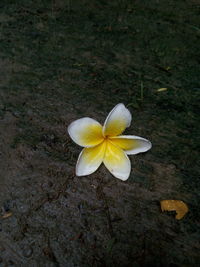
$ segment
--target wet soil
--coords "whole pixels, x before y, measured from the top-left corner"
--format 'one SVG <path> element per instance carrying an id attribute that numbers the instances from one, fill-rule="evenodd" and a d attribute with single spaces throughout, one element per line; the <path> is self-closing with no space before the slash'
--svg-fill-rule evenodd
<path id="1" fill-rule="evenodd" d="M 198 112 L 200 85 L 199 81 L 200 63 L 199 43 L 200 39 L 200 2 L 195 0 L 109 1 L 68 0 L 38 1 L 13 1 L 1 0 L 0 11 L 0 175 L 0 266 L 143 266 L 199 266 L 200 256 L 199 167 L 199 119 Z M 96 173 L 86 177 L 76 177 L 74 170 L 80 148 L 71 141 L 67 133 L 67 127 L 73 120 L 86 116 L 91 117 L 103 122 L 109 111 L 119 102 L 124 103 L 131 111 L 134 120 L 126 133 L 145 137 L 153 142 L 153 147 L 148 153 L 131 156 L 132 169 L 130 178 L 125 182 L 115 179 L 102 165 Z M 161 212 L 160 201 L 165 199 L 176 199 L 184 201 L 189 206 L 189 213 L 181 220 L 176 220 L 174 212 Z"/>

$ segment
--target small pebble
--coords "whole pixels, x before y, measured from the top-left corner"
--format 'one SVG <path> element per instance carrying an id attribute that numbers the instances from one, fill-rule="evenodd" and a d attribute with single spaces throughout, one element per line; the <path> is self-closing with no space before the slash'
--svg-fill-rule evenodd
<path id="1" fill-rule="evenodd" d="M 28 258 L 32 256 L 33 252 L 33 251 L 32 247 L 28 246 L 26 246 L 23 248 L 23 252 L 22 252 L 24 257 Z"/>

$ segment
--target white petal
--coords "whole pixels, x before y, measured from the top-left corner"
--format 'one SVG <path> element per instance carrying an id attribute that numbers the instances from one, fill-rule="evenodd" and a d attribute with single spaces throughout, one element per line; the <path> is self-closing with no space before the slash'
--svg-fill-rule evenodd
<path id="1" fill-rule="evenodd" d="M 129 127 L 131 122 L 132 118 L 130 111 L 124 106 L 125 105 L 121 103 L 117 105 L 116 105 L 109 114 L 106 119 L 103 128 L 103 132 L 104 136 L 116 136 L 120 134 L 128 127 Z"/>
<path id="2" fill-rule="evenodd" d="M 68 132 L 73 141 L 79 145 L 85 147 L 92 147 L 99 144 L 103 141 L 102 131 L 102 127 L 100 123 L 99 124 L 96 120 L 86 117 L 73 121 L 68 127 Z"/>
<path id="3" fill-rule="evenodd" d="M 111 142 L 107 141 L 107 144 L 105 154 L 103 161 L 103 162 L 108 170 L 117 178 L 118 178 L 124 181 L 127 180 L 130 174 L 131 168 L 130 160 L 129 159 L 125 152 L 120 148 L 112 144 Z"/>
<path id="4" fill-rule="evenodd" d="M 77 162 L 76 169 L 76 175 L 79 176 L 83 176 L 88 175 L 96 171 L 101 164 L 103 160 L 105 152 L 106 143 L 104 142 L 94 147 L 88 148 L 84 148 L 80 154 Z"/>
<path id="5" fill-rule="evenodd" d="M 148 151 L 152 146 L 151 142 L 148 140 L 138 136 L 129 135 L 125 135 L 123 136 L 111 137 L 110 140 L 113 144 L 119 147 L 125 151 L 127 155 L 131 155 L 140 153 Z"/>

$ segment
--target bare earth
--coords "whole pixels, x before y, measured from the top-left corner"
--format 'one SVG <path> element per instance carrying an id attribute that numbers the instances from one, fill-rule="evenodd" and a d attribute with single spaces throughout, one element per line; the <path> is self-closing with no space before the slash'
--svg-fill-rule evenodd
<path id="1" fill-rule="evenodd" d="M 198 110 L 200 86 L 199 82 L 200 62 L 199 44 L 200 40 L 200 3 L 192 0 L 162 1 L 157 0 L 133 1 L 76 0 L 32 1 L 31 0 L 13 1 L 2 0 L 0 6 L 0 168 L 0 266 L 62 266 L 67 267 L 110 266 L 200 266 L 200 222 L 199 201 L 200 197 L 199 172 L 199 121 Z M 67 127 L 73 120 L 87 116 L 94 118 L 102 123 L 110 110 L 120 101 L 128 106 L 133 116 L 133 123 L 126 133 L 137 135 L 150 139 L 154 146 L 149 152 L 131 157 L 132 169 L 130 178 L 125 182 L 115 179 L 102 165 L 96 173 L 86 177 L 76 177 L 74 171 L 80 148 L 71 141 L 67 133 Z M 181 220 L 176 220 L 174 212 L 161 212 L 160 201 L 165 199 L 176 199 L 184 201 L 189 206 L 189 213 Z M 167 88 L 159 93 L 158 88 Z"/>

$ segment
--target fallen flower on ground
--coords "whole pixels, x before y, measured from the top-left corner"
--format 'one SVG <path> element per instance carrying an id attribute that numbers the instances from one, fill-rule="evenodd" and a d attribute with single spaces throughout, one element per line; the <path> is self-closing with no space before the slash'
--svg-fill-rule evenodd
<path id="1" fill-rule="evenodd" d="M 121 103 L 114 107 L 108 115 L 103 126 L 98 122 L 92 118 L 86 117 L 76 120 L 69 125 L 68 130 L 70 136 L 74 142 L 84 148 L 79 156 L 76 167 L 76 176 L 83 176 L 91 174 L 96 171 L 101 164 L 103 162 L 107 169 L 116 177 L 124 181 L 128 179 L 131 169 L 130 161 L 127 155 L 132 155 L 147 151 L 152 147 L 151 142 L 144 138 L 132 135 L 121 135 L 128 126 L 129 128 L 132 118 L 130 111 Z"/>

